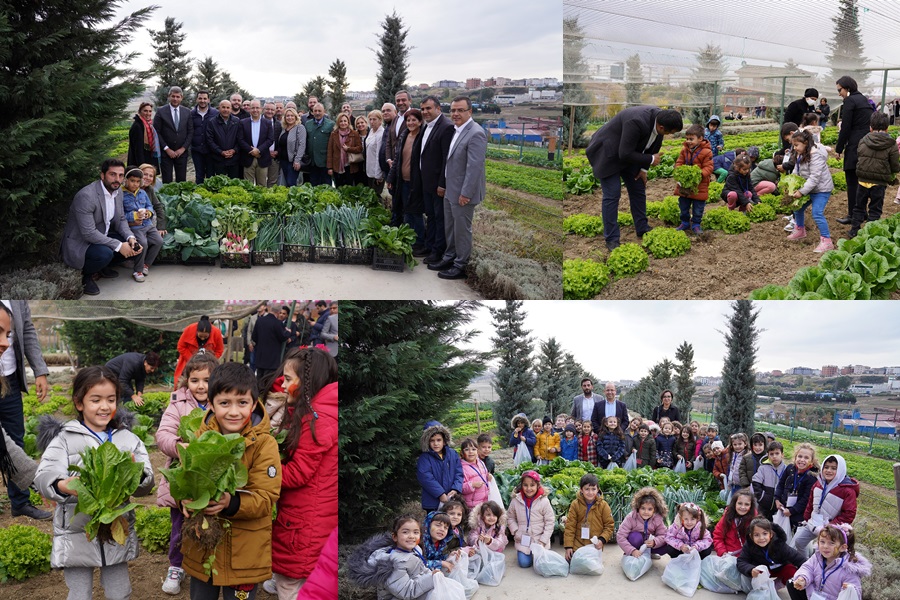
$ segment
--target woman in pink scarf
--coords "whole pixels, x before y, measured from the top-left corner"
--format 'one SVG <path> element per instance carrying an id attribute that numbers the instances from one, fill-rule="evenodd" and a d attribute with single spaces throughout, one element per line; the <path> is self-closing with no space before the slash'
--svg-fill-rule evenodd
<path id="1" fill-rule="evenodd" d="M 349 117 L 343 113 L 337 116 L 337 127 L 332 131 L 329 141 L 327 152 L 327 164 L 328 174 L 332 175 L 336 187 L 354 184 L 355 174 L 359 171 L 362 164 L 362 142 L 358 132 L 352 128 Z M 351 154 L 359 157 L 359 161 L 351 161 Z"/>
<path id="2" fill-rule="evenodd" d="M 153 106 L 147 102 L 142 102 L 134 118 L 134 122 L 129 131 L 129 146 L 126 164 L 130 165 L 153 164 L 159 171 L 160 159 L 160 151 L 158 134 L 152 124 Z"/>

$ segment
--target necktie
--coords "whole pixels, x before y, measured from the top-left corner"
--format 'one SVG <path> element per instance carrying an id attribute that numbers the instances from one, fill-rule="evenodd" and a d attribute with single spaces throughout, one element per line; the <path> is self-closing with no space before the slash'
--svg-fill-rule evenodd
<path id="1" fill-rule="evenodd" d="M 174 124 L 176 131 L 178 130 L 180 122 L 180 112 L 177 107 L 173 112 L 173 118 Z"/>

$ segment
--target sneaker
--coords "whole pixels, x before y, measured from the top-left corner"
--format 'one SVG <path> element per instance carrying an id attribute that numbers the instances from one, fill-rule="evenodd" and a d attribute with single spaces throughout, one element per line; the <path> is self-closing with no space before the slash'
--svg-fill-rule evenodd
<path id="1" fill-rule="evenodd" d="M 676 228 L 677 231 L 686 231 L 690 229 L 690 223 L 688 222 L 681 222 Z"/>
<path id="2" fill-rule="evenodd" d="M 822 253 L 834 249 L 833 243 L 830 237 L 820 237 L 820 242 L 814 250 L 817 253 Z"/>
<path id="3" fill-rule="evenodd" d="M 136 282 L 144 282 L 145 278 L 143 273 L 141 272 L 133 272 L 133 277 Z"/>
<path id="4" fill-rule="evenodd" d="M 277 595 L 277 589 L 274 576 L 273 577 L 265 581 L 262 586 L 264 591 L 268 593 L 273 595 Z"/>
<path id="5" fill-rule="evenodd" d="M 793 232 L 788 236 L 787 240 L 798 240 L 802 239 L 806 237 L 806 231 L 804 226 L 796 226 Z"/>
<path id="6" fill-rule="evenodd" d="M 142 271 L 142 272 L 145 277 L 149 275 L 149 266 L 146 264 L 144 264 Z"/>
<path id="7" fill-rule="evenodd" d="M 703 233 L 703 232 L 700 225 L 695 224 L 691 227 L 691 231 L 696 235 L 699 235 Z"/>
<path id="8" fill-rule="evenodd" d="M 169 566 L 166 578 L 162 586 L 162 591 L 167 594 L 172 595 L 177 595 L 181 593 L 181 584 L 184 578 L 185 574 L 184 570 L 180 568 Z"/>
<path id="9" fill-rule="evenodd" d="M 793 231 L 796 225 L 795 218 L 792 216 L 784 218 L 789 220 L 788 224 L 784 226 L 784 230 L 789 232 Z"/>

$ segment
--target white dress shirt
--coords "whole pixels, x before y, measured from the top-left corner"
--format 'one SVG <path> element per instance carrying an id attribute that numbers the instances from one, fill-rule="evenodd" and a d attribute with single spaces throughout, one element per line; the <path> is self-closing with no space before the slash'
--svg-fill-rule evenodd
<path id="1" fill-rule="evenodd" d="M 649 139 L 647 144 L 644 149 L 645 151 L 651 147 L 655 141 L 659 134 L 657 130 L 657 123 L 655 119 L 651 132 L 651 135 Z M 649 170 L 645 168 L 641 170 L 646 173 Z"/>
<path id="2" fill-rule="evenodd" d="M 604 401 L 605 409 L 605 417 L 613 417 L 617 416 L 616 411 L 616 401 L 610 402 L 608 400 Z"/>
<path id="3" fill-rule="evenodd" d="M 118 191 L 110 192 L 101 180 L 101 185 L 104 196 L 104 220 L 105 228 L 104 235 L 109 235 L 110 223 L 115 214 L 115 202 Z M 116 247 L 115 251 L 118 252 L 121 247 L 121 241 Z"/>
<path id="4" fill-rule="evenodd" d="M 399 136 L 402 123 L 405 121 L 404 115 L 398 113 L 397 117 L 395 118 L 393 123 L 395 131 L 396 136 Z"/>
<path id="5" fill-rule="evenodd" d="M 258 148 L 258 144 L 260 135 L 261 123 L 261 119 L 255 120 L 251 119 L 251 138 L 253 148 Z"/>
<path id="6" fill-rule="evenodd" d="M 583 397 L 582 404 L 582 419 L 589 419 L 593 411 L 594 403 L 594 397 L 593 396 L 589 397 Z"/>

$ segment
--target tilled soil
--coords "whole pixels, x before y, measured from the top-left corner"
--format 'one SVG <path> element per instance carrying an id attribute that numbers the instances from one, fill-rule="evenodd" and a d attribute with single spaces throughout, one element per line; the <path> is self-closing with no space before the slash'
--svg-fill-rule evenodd
<path id="1" fill-rule="evenodd" d="M 649 268 L 636 276 L 612 282 L 600 292 L 596 299 L 745 299 L 752 290 L 768 284 L 786 285 L 799 268 L 817 263 L 821 255 L 813 252 L 819 241 L 819 234 L 811 215 L 811 209 L 806 209 L 807 238 L 797 242 L 789 242 L 783 228 L 786 223 L 780 216 L 775 221 L 752 224 L 750 231 L 730 236 L 720 231 L 709 231 L 698 237 L 693 235 L 691 249 L 681 257 L 662 259 L 650 258 Z M 603 262 L 609 255 L 602 235 L 590 238 L 570 234 L 565 237 L 564 258 L 589 258 Z M 838 224 L 836 220 L 846 214 L 847 192 L 837 192 L 829 199 L 825 212 L 834 242 L 846 236 L 851 226 Z M 601 216 L 601 195 L 599 188 L 591 195 L 567 196 L 564 202 L 564 216 L 581 213 Z M 673 194 L 674 182 L 670 179 L 648 181 L 647 200 L 662 200 L 665 196 Z M 897 188 L 888 188 L 885 195 L 884 218 L 900 212 L 900 205 L 893 204 Z M 621 227 L 621 242 L 640 243 L 633 226 Z M 629 211 L 627 191 L 623 188 L 619 211 Z M 650 218 L 651 227 L 668 226 L 658 219 Z M 707 203 L 707 209 L 723 206 L 723 201 Z M 895 292 L 892 299 L 900 299 L 900 293 Z"/>

